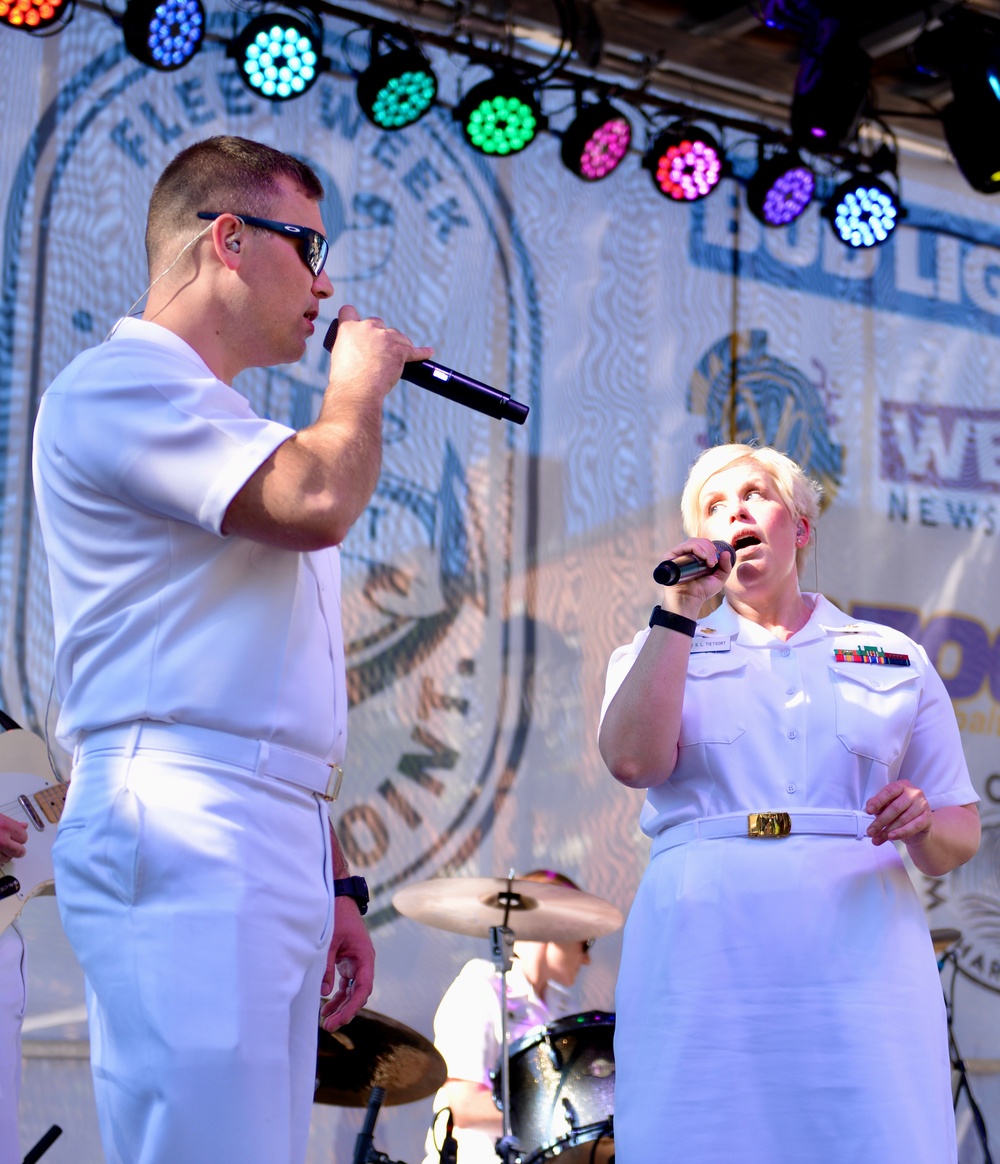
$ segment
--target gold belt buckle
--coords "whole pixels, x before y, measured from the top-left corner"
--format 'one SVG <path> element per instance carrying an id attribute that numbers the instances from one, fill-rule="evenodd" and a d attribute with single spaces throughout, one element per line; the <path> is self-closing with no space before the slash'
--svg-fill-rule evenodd
<path id="1" fill-rule="evenodd" d="M 770 812 L 749 813 L 747 818 L 748 822 L 747 837 L 766 838 L 775 838 L 787 836 L 791 833 L 791 822 L 790 815 L 786 812 L 768 811 Z"/>
<path id="2" fill-rule="evenodd" d="M 337 800 L 341 787 L 343 779 L 343 771 L 340 765 L 332 764 L 327 764 L 331 771 L 327 786 L 326 792 L 322 794 L 324 799 L 331 802 Z"/>

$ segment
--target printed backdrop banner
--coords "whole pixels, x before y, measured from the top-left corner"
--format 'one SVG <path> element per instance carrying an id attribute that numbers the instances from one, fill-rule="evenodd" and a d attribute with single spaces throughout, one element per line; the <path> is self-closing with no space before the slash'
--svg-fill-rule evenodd
<path id="1" fill-rule="evenodd" d="M 1000 500 L 1000 213 L 939 159 L 905 155 L 902 176 L 908 215 L 891 245 L 860 255 L 840 245 L 814 206 L 788 230 L 763 230 L 733 180 L 692 208 L 668 204 L 635 162 L 591 188 L 564 170 L 552 135 L 502 164 L 472 154 L 443 108 L 401 133 L 379 133 L 358 112 L 342 38 L 327 43 L 337 69 L 298 101 L 276 106 L 250 96 L 216 42 L 178 73 L 153 73 L 130 58 L 106 16 L 82 10 L 59 36 L 35 40 L 4 30 L 0 198 L 4 208 L 0 336 L 0 683 L 3 707 L 30 730 L 51 736 L 57 711 L 52 688 L 52 631 L 44 562 L 30 490 L 31 423 L 47 383 L 79 350 L 99 342 L 147 284 L 142 238 L 147 197 L 162 167 L 179 149 L 216 132 L 248 135 L 299 155 L 315 167 L 328 191 L 322 207 L 337 298 L 326 304 L 312 345 L 299 365 L 247 373 L 237 383 L 258 411 L 299 428 L 315 416 L 325 383 L 324 327 L 345 300 L 434 346 L 439 359 L 531 405 L 524 428 L 493 421 L 401 382 L 386 402 L 384 470 L 373 501 L 344 544 L 344 610 L 351 706 L 346 782 L 334 816 L 351 864 L 370 882 L 379 978 L 370 1007 L 430 1035 L 435 1004 L 464 960 L 488 954 L 487 940 L 437 931 L 396 915 L 390 901 L 397 887 L 436 876 L 499 875 L 543 865 L 563 869 L 590 891 L 627 910 L 649 851 L 636 826 L 641 797 L 614 784 L 596 751 L 596 728 L 608 655 L 644 624 L 657 595 L 650 571 L 679 536 L 678 500 L 688 465 L 704 446 L 733 436 L 783 447 L 825 485 L 826 505 L 805 582 L 859 616 L 895 624 L 925 645 L 951 692 L 984 816 L 984 847 L 972 864 L 943 879 L 913 875 L 933 928 L 960 929 L 954 1025 L 976 1095 L 1000 1138 L 1000 650 L 996 540 Z M 25 910 L 31 981 L 23 1121 L 26 1147 L 56 1120 L 68 1130 L 50 1152 L 52 1162 L 100 1160 L 84 1059 L 83 984 L 49 901 Z M 430 1099 L 382 1113 L 375 1142 L 395 1160 L 420 1161 Z M 621 935 L 600 940 L 577 988 L 577 1009 L 611 1008 Z M 316 1106 L 310 1161 L 349 1158 L 360 1111 Z M 435 56 L 446 99 L 457 91 L 457 65 Z M 232 16 L 214 13 L 211 27 L 228 36 Z"/>

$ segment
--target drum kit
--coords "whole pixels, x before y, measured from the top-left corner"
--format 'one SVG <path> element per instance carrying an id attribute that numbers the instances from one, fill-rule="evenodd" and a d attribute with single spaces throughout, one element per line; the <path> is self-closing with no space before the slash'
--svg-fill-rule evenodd
<path id="1" fill-rule="evenodd" d="M 559 1157 L 560 1164 L 611 1164 L 614 1159 L 613 1115 L 615 1067 L 613 1049 L 614 1015 L 595 1011 L 568 1017 L 530 1032 L 510 1046 L 507 1025 L 507 1006 L 501 1006 L 501 1053 L 495 1074 L 494 1099 L 501 1111 L 503 1132 L 495 1147 L 502 1164 L 536 1164 Z M 504 999 L 514 941 L 584 941 L 611 933 L 623 924 L 621 911 L 597 897 L 557 884 L 515 879 L 513 872 L 506 878 L 466 878 L 434 879 L 409 886 L 395 893 L 392 904 L 402 915 L 433 927 L 470 936 L 488 938 Z M 373 1147 L 374 1124 L 381 1104 L 409 1103 L 433 1094 L 445 1081 L 447 1070 L 443 1057 L 425 1037 L 385 1016 L 363 1009 L 347 1026 L 331 1034 L 321 1030 L 315 1101 L 343 1106 L 368 1106 L 363 1128 L 357 1139 L 353 1164 L 397 1164 Z"/>

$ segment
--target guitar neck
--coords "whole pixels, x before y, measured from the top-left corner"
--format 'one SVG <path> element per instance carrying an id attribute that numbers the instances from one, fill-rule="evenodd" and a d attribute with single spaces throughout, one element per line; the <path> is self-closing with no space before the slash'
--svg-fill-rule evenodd
<path id="1" fill-rule="evenodd" d="M 68 784 L 62 783 L 54 783 L 31 795 L 30 800 L 34 801 L 45 817 L 52 824 L 57 824 L 62 814 L 68 788 Z"/>

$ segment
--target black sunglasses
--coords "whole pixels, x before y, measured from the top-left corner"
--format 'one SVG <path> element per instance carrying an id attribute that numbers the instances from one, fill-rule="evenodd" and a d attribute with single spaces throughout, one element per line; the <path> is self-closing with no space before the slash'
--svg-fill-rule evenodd
<path id="1" fill-rule="evenodd" d="M 233 214 L 247 225 L 273 231 L 302 244 L 300 252 L 302 259 L 314 277 L 318 277 L 324 268 L 329 249 L 329 243 L 324 235 L 308 227 L 255 217 L 242 214 Z M 204 220 L 213 220 L 228 212 L 198 212 L 197 217 Z"/>

